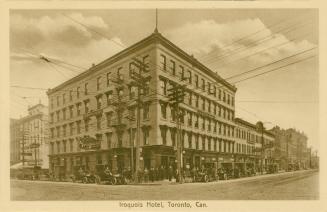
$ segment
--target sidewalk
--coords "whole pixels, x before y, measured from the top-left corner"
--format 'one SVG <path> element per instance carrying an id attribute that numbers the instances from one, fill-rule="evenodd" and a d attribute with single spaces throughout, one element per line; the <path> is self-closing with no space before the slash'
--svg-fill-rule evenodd
<path id="1" fill-rule="evenodd" d="M 225 180 L 212 181 L 207 183 L 203 182 L 193 182 L 183 183 L 186 184 L 212 184 L 221 183 L 219 184 L 225 183 L 229 183 L 242 181 L 253 180 L 270 177 L 276 176 L 291 175 L 298 174 L 306 172 L 314 172 L 318 170 L 316 170 L 310 169 L 312 170 L 301 170 L 289 172 L 284 171 L 280 171 L 277 173 L 271 174 L 267 174 L 265 173 L 261 175 L 262 174 L 258 174 L 254 176 L 248 177 L 237 178 L 233 179 Z M 172 181 L 166 180 L 150 182 L 145 182 L 136 184 L 134 183 L 128 185 L 136 185 L 134 186 L 141 185 L 154 185 L 152 186 L 158 185 L 156 186 L 163 185 L 176 185 L 180 184 L 173 179 Z"/>

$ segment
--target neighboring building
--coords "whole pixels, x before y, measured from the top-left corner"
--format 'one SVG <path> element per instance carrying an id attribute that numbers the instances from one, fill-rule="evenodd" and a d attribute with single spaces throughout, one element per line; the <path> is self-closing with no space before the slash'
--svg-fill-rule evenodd
<path id="1" fill-rule="evenodd" d="M 275 148 L 274 157 L 279 160 L 279 163 L 282 168 L 285 169 L 289 166 L 295 166 L 299 168 L 309 168 L 310 164 L 310 151 L 307 146 L 307 136 L 302 132 L 300 132 L 294 129 L 282 129 L 278 127 L 275 127 L 270 131 L 275 134 L 276 138 L 276 143 Z"/>
<path id="2" fill-rule="evenodd" d="M 191 167 L 196 166 L 229 163 L 233 163 L 233 154 L 236 150 L 235 139 L 235 129 L 236 125 L 234 121 L 235 107 L 234 103 L 236 88 L 224 80 L 217 74 L 210 70 L 165 38 L 160 33 L 156 32 L 148 37 L 75 77 L 52 89 L 47 92 L 50 104 L 49 110 L 50 118 L 50 169 L 57 173 L 61 169 L 67 174 L 72 172 L 75 167 L 82 166 L 94 171 L 97 164 L 108 164 L 115 172 L 131 166 L 131 143 L 135 146 L 136 134 L 136 106 L 137 88 L 132 86 L 131 73 L 137 69 L 133 60 L 135 56 L 146 64 L 148 71 L 144 76 L 150 76 L 149 81 L 143 82 L 149 85 L 149 89 L 142 91 L 141 128 L 141 148 L 140 167 L 176 166 L 176 112 L 170 107 L 167 89 L 174 84 L 185 84 L 187 94 L 181 107 L 184 117 L 182 121 L 183 165 Z"/>
<path id="3" fill-rule="evenodd" d="M 10 165 L 16 164 L 20 162 L 21 162 L 20 157 L 21 152 L 20 151 L 21 134 L 19 127 L 17 119 L 10 119 Z"/>
<path id="4" fill-rule="evenodd" d="M 24 165 L 29 165 L 33 166 L 36 165 L 46 169 L 49 165 L 48 158 L 48 114 L 47 116 L 48 108 L 44 105 L 40 103 L 36 105 L 28 108 L 28 115 L 22 118 L 15 120 L 11 119 L 10 133 L 11 137 L 11 148 L 10 146 L 11 154 L 11 164 L 14 164 L 18 162 L 23 162 Z"/>
<path id="5" fill-rule="evenodd" d="M 252 163 L 256 169 L 260 169 L 262 162 L 263 169 L 267 169 L 267 165 L 271 164 L 275 162 L 272 157 L 273 148 L 275 137 L 272 133 L 264 129 L 262 131 L 261 124 L 263 122 L 258 122 L 257 124 L 253 124 L 239 118 L 235 118 L 235 122 L 237 126 L 236 129 L 236 141 L 235 162 L 240 163 L 245 163 L 244 166 L 248 163 L 250 167 Z"/>

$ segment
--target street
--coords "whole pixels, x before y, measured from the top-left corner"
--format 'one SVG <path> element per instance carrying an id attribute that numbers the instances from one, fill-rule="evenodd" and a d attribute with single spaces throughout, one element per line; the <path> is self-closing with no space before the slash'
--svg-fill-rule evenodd
<path id="1" fill-rule="evenodd" d="M 223 181 L 204 183 L 190 183 L 180 184 L 165 182 L 156 183 L 144 185 L 107 185 L 85 184 L 66 182 L 31 181 L 15 180 L 11 180 L 11 200 L 306 200 L 319 199 L 319 172 L 311 170 L 300 171 L 259 176 Z"/>

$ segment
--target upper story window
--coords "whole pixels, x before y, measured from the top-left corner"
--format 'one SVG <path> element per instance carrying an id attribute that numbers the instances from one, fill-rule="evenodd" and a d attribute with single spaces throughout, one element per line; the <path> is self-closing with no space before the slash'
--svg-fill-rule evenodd
<path id="1" fill-rule="evenodd" d="M 73 99 L 73 91 L 71 89 L 69 92 L 69 100 L 72 101 Z"/>
<path id="2" fill-rule="evenodd" d="M 145 55 L 143 58 L 143 63 L 145 67 L 144 68 L 145 70 L 143 71 L 148 72 L 150 67 L 149 65 L 150 63 L 149 58 L 150 60 L 149 55 Z"/>
<path id="3" fill-rule="evenodd" d="M 224 90 L 223 95 L 223 102 L 226 102 L 226 94 Z"/>
<path id="4" fill-rule="evenodd" d="M 143 105 L 143 119 L 148 119 L 149 117 L 149 104 L 147 103 Z"/>
<path id="5" fill-rule="evenodd" d="M 202 90 L 205 91 L 205 80 L 203 79 L 201 79 L 201 82 Z"/>
<path id="6" fill-rule="evenodd" d="M 167 85 L 166 81 L 165 81 L 161 79 L 160 78 L 159 84 L 160 82 L 160 94 L 165 95 L 167 94 Z"/>
<path id="7" fill-rule="evenodd" d="M 188 76 L 187 76 L 189 84 L 192 84 L 192 73 L 189 69 L 188 72 Z"/>
<path id="8" fill-rule="evenodd" d="M 59 100 L 59 96 L 57 96 L 57 106 L 59 106 L 60 105 Z"/>
<path id="9" fill-rule="evenodd" d="M 107 87 L 110 86 L 110 76 L 111 72 L 108 72 L 106 75 L 106 79 Z"/>
<path id="10" fill-rule="evenodd" d="M 185 75 L 184 71 L 184 67 L 180 65 L 179 68 L 179 72 L 180 78 L 182 81 L 185 80 L 184 77 L 184 73 Z"/>
<path id="11" fill-rule="evenodd" d="M 101 83 L 102 77 L 101 76 L 97 78 L 97 90 L 98 92 L 101 88 Z"/>
<path id="12" fill-rule="evenodd" d="M 89 100 L 85 100 L 84 102 L 85 108 L 85 114 L 89 112 Z"/>
<path id="13" fill-rule="evenodd" d="M 80 98 L 80 87 L 77 87 L 77 98 Z"/>
<path id="14" fill-rule="evenodd" d="M 54 106 L 54 99 L 52 97 L 50 102 L 51 110 Z"/>
<path id="15" fill-rule="evenodd" d="M 76 106 L 77 115 L 78 117 L 81 113 L 81 103 L 77 103 Z"/>
<path id="16" fill-rule="evenodd" d="M 160 57 L 160 61 L 161 69 L 165 71 L 167 70 L 166 67 L 167 63 L 166 65 L 166 56 L 161 54 Z"/>
<path id="17" fill-rule="evenodd" d="M 65 92 L 62 96 L 63 102 L 64 105 L 66 101 L 66 95 Z"/>
<path id="18" fill-rule="evenodd" d="M 96 97 L 97 103 L 97 109 L 101 109 L 102 107 L 102 96 L 100 95 L 101 96 Z"/>
<path id="19" fill-rule="evenodd" d="M 199 86 L 199 78 L 197 74 L 194 75 L 195 79 L 195 85 L 197 89 Z"/>
<path id="20" fill-rule="evenodd" d="M 69 106 L 69 110 L 70 118 L 73 118 L 73 105 L 71 106 Z"/>
<path id="21" fill-rule="evenodd" d="M 209 82 L 207 82 L 207 87 L 208 91 L 207 89 L 208 94 L 211 94 L 211 83 Z"/>
<path id="22" fill-rule="evenodd" d="M 233 102 L 235 101 L 233 96 L 232 98 L 231 96 L 231 104 L 233 107 L 235 103 Z"/>
<path id="23" fill-rule="evenodd" d="M 120 66 L 117 70 L 117 79 L 121 81 L 125 80 L 124 79 L 124 77 L 122 73 L 123 68 L 121 67 Z"/>
<path id="24" fill-rule="evenodd" d="M 172 74 L 175 75 L 176 75 L 176 66 L 175 61 L 171 60 L 170 61 L 170 69 Z"/>
<path id="25" fill-rule="evenodd" d="M 87 95 L 88 95 L 88 83 L 85 83 L 84 88 L 84 94 Z"/>
<path id="26" fill-rule="evenodd" d="M 107 105 L 108 107 L 111 103 L 113 98 L 113 93 L 114 92 L 110 91 L 106 93 L 107 101 Z"/>

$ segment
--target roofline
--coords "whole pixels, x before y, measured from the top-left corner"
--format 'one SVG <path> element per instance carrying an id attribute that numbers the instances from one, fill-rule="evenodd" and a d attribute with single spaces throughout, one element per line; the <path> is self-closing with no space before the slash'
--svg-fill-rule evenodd
<path id="1" fill-rule="evenodd" d="M 41 103 L 39 103 L 35 105 L 28 108 L 28 111 L 40 105 L 46 107 L 47 107 L 47 106 Z"/>
<path id="2" fill-rule="evenodd" d="M 239 118 L 235 118 L 234 120 L 237 124 L 237 122 L 244 124 L 253 128 L 256 130 L 256 125 L 244 120 L 244 119 Z M 272 136 L 275 137 L 275 134 L 271 132 L 269 131 L 271 130 L 264 130 L 264 133 Z"/>
<path id="3" fill-rule="evenodd" d="M 175 50 L 185 59 L 193 65 L 194 65 L 207 74 L 212 77 L 217 81 L 223 84 L 230 89 L 236 93 L 237 88 L 229 83 L 217 74 L 201 63 L 196 59 L 188 54 L 159 33 L 154 31 L 154 33 L 125 49 L 117 53 L 105 60 L 74 77 L 47 91 L 47 95 L 51 95 L 53 93 L 57 91 L 61 88 L 70 84 L 78 79 L 82 78 L 92 72 L 96 71 L 109 63 L 112 63 L 118 60 L 122 57 L 127 54 L 131 51 L 135 51 L 140 45 L 149 43 L 156 39 L 160 39 L 158 40 L 163 42 L 162 43 L 167 45 Z"/>

